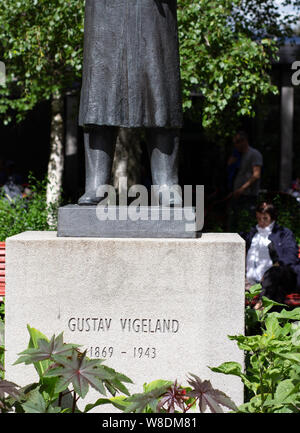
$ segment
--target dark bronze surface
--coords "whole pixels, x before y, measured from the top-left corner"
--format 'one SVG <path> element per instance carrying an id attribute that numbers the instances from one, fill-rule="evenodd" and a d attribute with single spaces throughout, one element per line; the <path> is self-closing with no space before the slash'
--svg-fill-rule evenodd
<path id="1" fill-rule="evenodd" d="M 170 186 L 178 183 L 178 162 L 179 130 L 182 125 L 182 109 L 180 79 L 180 68 L 177 23 L 177 0 L 86 0 L 83 78 L 79 117 L 79 124 L 85 128 L 86 186 L 85 194 L 79 199 L 79 205 L 93 205 L 101 201 L 101 197 L 97 197 L 97 187 L 109 183 L 114 155 L 117 127 L 145 128 L 153 183 Z M 181 205 L 181 197 L 173 197 L 171 204 Z"/>
<path id="2" fill-rule="evenodd" d="M 180 128 L 182 124 L 182 110 L 180 84 L 180 70 L 177 27 L 177 0 L 86 0 L 85 34 L 83 80 L 79 122 L 81 126 L 91 124 L 130 127 L 159 127 Z"/>

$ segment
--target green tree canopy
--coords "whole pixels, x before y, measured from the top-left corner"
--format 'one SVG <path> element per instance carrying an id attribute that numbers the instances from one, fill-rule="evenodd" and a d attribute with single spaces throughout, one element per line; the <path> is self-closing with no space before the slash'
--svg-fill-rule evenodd
<path id="1" fill-rule="evenodd" d="M 203 0 L 199 1 L 179 0 L 179 29 L 180 33 L 184 102 L 185 109 L 192 109 L 192 102 L 190 96 L 191 89 L 203 95 L 201 107 L 202 124 L 207 130 L 218 131 L 222 134 L 231 133 L 241 117 L 246 116 L 253 117 L 255 113 L 255 105 L 258 100 L 269 93 L 277 93 L 277 88 L 271 83 L 270 76 L 271 63 L 275 58 L 280 43 L 284 37 L 292 33 L 291 25 L 295 22 L 296 16 L 290 14 L 280 15 L 278 5 L 272 0 Z M 295 8 L 299 8 L 299 1 L 286 1 L 287 4 L 293 4 Z M 194 116 L 199 116 L 199 106 L 195 110 L 191 110 Z"/>
<path id="2" fill-rule="evenodd" d="M 83 34 L 84 2 L 76 0 L 12 0 L 8 2 L 1 0 L 0 17 L 0 50 L 1 60 L 5 62 L 7 73 L 7 86 L 0 92 L 0 112 L 7 123 L 15 113 L 18 120 L 22 120 L 27 111 L 32 109 L 37 103 L 51 98 L 53 94 L 61 93 L 73 85 L 75 80 L 80 80 L 81 76 L 83 47 Z"/>
<path id="3" fill-rule="evenodd" d="M 276 55 L 277 43 L 274 38 L 288 34 L 292 20 L 287 17 L 280 17 L 277 5 L 271 0 L 178 0 L 179 8 L 179 26 L 183 83 L 184 109 L 197 117 L 205 128 L 222 131 L 231 128 L 235 121 L 243 116 L 253 116 L 255 104 L 259 98 L 277 90 L 270 82 L 269 72 L 271 60 Z M 2 0 L 0 11 L 0 59 L 6 63 L 7 73 L 7 86 L 0 89 L 0 114 L 6 123 L 15 116 L 19 120 L 40 101 L 48 99 L 55 94 L 62 94 L 76 82 L 80 83 L 82 68 L 84 5 L 84 0 Z M 192 110 L 191 91 L 202 94 L 202 104 L 196 111 Z M 299 0 L 286 0 L 287 4 L 294 4 L 299 7 Z"/>

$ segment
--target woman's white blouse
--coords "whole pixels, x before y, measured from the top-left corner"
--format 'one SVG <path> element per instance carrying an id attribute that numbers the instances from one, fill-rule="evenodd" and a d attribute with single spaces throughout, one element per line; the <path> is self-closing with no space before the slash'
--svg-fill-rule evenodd
<path id="1" fill-rule="evenodd" d="M 275 221 L 265 228 L 260 228 L 257 224 L 257 232 L 254 236 L 251 243 L 247 256 L 246 269 L 246 277 L 249 283 L 254 284 L 259 283 L 262 279 L 265 272 L 272 267 L 273 263 L 270 256 L 268 246 L 271 242 L 269 236 L 272 232 Z"/>

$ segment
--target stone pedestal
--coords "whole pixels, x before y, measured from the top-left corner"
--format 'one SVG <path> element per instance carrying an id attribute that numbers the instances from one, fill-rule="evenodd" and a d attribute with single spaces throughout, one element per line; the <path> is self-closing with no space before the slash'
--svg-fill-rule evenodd
<path id="1" fill-rule="evenodd" d="M 203 380 L 208 378 L 216 388 L 226 392 L 238 406 L 243 400 L 243 386 L 238 378 L 217 374 L 210 371 L 208 366 L 215 367 L 226 361 L 236 361 L 243 364 L 243 352 L 226 336 L 244 333 L 244 284 L 245 248 L 244 241 L 236 234 L 205 234 L 199 239 L 147 239 L 69 238 L 57 237 L 55 232 L 26 232 L 7 239 L 6 292 L 6 378 L 19 384 L 24 385 L 35 380 L 36 374 L 32 366 L 19 365 L 13 366 L 18 354 L 26 348 L 29 340 L 26 324 L 39 330 L 48 337 L 64 332 L 64 341 L 77 343 L 88 349 L 88 355 L 93 357 L 107 355 L 106 364 L 127 375 L 135 382 L 129 387 L 131 392 L 142 392 L 142 384 L 157 379 L 177 380 L 185 385 L 188 372 L 196 374 Z M 84 403 L 94 401 L 101 396 L 92 390 Z M 103 406 L 99 410 L 113 411 L 113 407 Z"/>

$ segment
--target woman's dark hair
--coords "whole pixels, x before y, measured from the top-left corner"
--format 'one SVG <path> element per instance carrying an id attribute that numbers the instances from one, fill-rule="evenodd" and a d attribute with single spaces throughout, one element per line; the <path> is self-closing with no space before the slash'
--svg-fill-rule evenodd
<path id="1" fill-rule="evenodd" d="M 273 203 L 269 201 L 261 201 L 263 202 L 259 203 L 256 209 L 256 212 L 264 214 L 268 213 L 273 221 L 277 219 L 278 214 L 276 209 Z"/>

